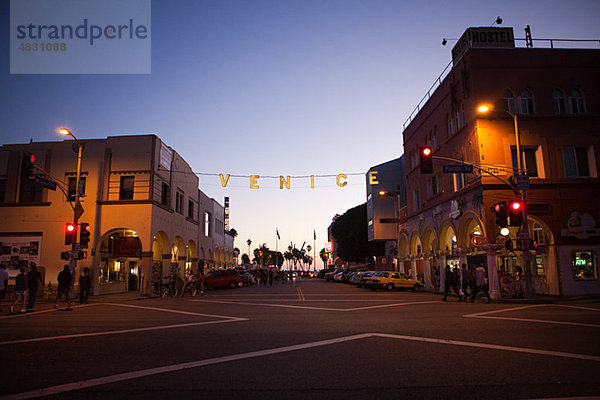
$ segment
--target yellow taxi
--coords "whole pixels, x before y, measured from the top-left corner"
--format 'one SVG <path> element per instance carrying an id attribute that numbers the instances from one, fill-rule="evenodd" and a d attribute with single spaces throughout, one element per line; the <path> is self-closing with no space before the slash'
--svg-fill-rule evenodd
<path id="1" fill-rule="evenodd" d="M 371 276 L 364 278 L 364 286 L 373 290 L 380 288 L 384 288 L 389 291 L 402 288 L 410 288 L 414 291 L 420 291 L 423 286 L 420 281 L 407 277 L 404 273 L 393 271 L 378 271 Z"/>

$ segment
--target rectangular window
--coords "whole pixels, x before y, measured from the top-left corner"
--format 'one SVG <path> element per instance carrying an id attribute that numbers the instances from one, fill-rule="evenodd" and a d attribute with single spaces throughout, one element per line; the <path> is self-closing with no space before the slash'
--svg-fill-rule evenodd
<path id="1" fill-rule="evenodd" d="M 120 181 L 120 185 L 119 200 L 133 200 L 134 196 L 134 176 L 121 176 Z"/>
<path id="2" fill-rule="evenodd" d="M 590 250 L 588 251 L 575 251 L 571 253 L 573 276 L 574 280 L 593 280 L 597 279 L 597 268 L 596 253 Z"/>
<path id="3" fill-rule="evenodd" d="M 588 159 L 588 148 L 584 147 L 563 147 L 563 158 L 565 170 L 565 177 L 586 177 L 590 176 L 590 171 Z"/>
<path id="4" fill-rule="evenodd" d="M 454 191 L 458 191 L 465 187 L 466 182 L 465 175 L 466 174 L 453 174 L 454 186 Z"/>
<path id="5" fill-rule="evenodd" d="M 527 175 L 531 177 L 538 177 L 537 156 L 538 146 L 534 147 L 525 147 L 523 146 L 519 149 L 521 150 L 523 165 L 523 170 L 526 171 Z M 518 162 L 517 155 L 516 146 L 511 146 L 511 155 L 513 171 L 513 175 L 517 175 L 518 167 Z"/>
<path id="6" fill-rule="evenodd" d="M 33 178 L 22 177 L 21 180 L 20 192 L 19 201 L 24 203 L 29 202 L 41 202 L 43 190 L 41 186 L 35 184 Z"/>
<path id="7" fill-rule="evenodd" d="M 205 212 L 204 217 L 204 234 L 206 237 L 210 237 L 211 228 L 211 224 L 210 222 L 211 218 L 211 214 L 209 212 Z"/>
<path id="8" fill-rule="evenodd" d="M 170 189 L 169 185 L 163 182 L 162 184 L 161 191 L 161 204 L 162 204 L 168 207 L 170 202 L 169 201 L 170 193 Z"/>
<path id="9" fill-rule="evenodd" d="M 6 179 L 0 179 L 0 203 L 4 203 L 5 201 L 6 183 Z"/>
<path id="10" fill-rule="evenodd" d="M 420 194 L 419 190 L 414 190 L 413 193 L 413 211 L 418 211 L 420 208 Z"/>
<path id="11" fill-rule="evenodd" d="M 442 183 L 441 176 L 442 175 L 435 175 L 429 178 L 428 179 L 428 197 L 430 198 L 442 192 L 441 181 Z"/>
<path id="12" fill-rule="evenodd" d="M 68 201 L 73 202 L 77 199 L 75 197 L 77 182 L 77 178 L 75 177 L 70 177 L 68 180 Z M 79 188 L 79 196 L 81 197 L 85 195 L 86 178 L 84 177 L 80 177 Z"/>
<path id="13" fill-rule="evenodd" d="M 194 204 L 193 200 L 190 199 L 188 202 L 188 218 L 194 220 L 195 220 L 194 215 Z"/>
<path id="14" fill-rule="evenodd" d="M 183 214 L 183 205 L 184 193 L 179 189 L 177 189 L 176 194 L 176 198 L 175 211 L 180 214 Z"/>

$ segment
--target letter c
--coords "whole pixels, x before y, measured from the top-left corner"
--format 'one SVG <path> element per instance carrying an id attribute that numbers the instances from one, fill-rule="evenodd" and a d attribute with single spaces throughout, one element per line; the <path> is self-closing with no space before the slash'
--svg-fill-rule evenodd
<path id="1" fill-rule="evenodd" d="M 341 182 L 341 179 L 347 179 L 347 176 L 344 174 L 338 174 L 336 178 L 336 182 L 339 187 L 343 187 L 347 185 L 347 182 Z"/>

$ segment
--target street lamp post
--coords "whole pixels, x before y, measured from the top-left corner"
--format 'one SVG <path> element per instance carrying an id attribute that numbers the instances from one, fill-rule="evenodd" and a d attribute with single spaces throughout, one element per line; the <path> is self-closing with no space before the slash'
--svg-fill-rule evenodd
<path id="1" fill-rule="evenodd" d="M 82 145 L 71 131 L 65 128 L 59 129 L 59 133 L 70 136 L 74 139 L 77 145 L 78 149 L 77 163 L 76 176 L 75 201 L 73 208 L 74 212 L 73 223 L 77 231 L 78 229 L 78 222 L 79 218 L 83 212 L 80 202 L 79 196 L 80 192 L 80 180 L 82 156 Z M 71 256 L 69 261 L 69 265 L 72 277 L 72 287 L 75 277 L 75 272 L 77 265 L 77 257 L 78 251 L 77 234 L 72 243 Z"/>
<path id="2" fill-rule="evenodd" d="M 400 272 L 400 261 L 399 257 L 400 251 L 399 253 L 400 241 L 400 192 L 388 192 L 383 190 L 378 192 L 380 196 L 395 196 L 397 199 L 397 217 L 398 219 L 396 237 L 396 270 Z"/>
<path id="3" fill-rule="evenodd" d="M 523 256 L 525 264 L 525 291 L 524 295 L 529 298 L 534 297 L 535 293 L 533 283 L 531 263 L 530 240 L 527 218 L 526 194 L 526 190 L 517 180 L 517 188 L 520 194 L 522 206 L 522 221 L 521 230 L 519 235 L 522 240 L 523 246 Z M 518 126 L 518 118 L 516 113 L 512 113 L 506 110 L 502 109 L 501 110 L 513 118 L 516 145 L 517 159 L 517 172 L 518 176 L 526 175 L 523 169 L 523 164 L 521 151 L 520 134 Z M 493 110 L 492 106 L 483 105 L 478 108 L 478 112 L 483 113 Z"/>

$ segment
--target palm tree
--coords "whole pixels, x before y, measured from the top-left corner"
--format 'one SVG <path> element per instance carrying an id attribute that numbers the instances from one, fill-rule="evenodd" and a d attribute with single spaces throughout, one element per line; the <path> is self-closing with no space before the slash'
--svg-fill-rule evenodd
<path id="1" fill-rule="evenodd" d="M 311 245 L 307 245 L 306 250 L 309 257 L 310 257 L 310 253 L 312 249 L 312 246 Z M 309 269 L 310 271 L 310 267 L 312 263 L 313 262 L 309 262 Z M 312 261 L 312 258 L 311 259 Z"/>
<path id="2" fill-rule="evenodd" d="M 249 256 L 251 254 L 250 251 L 250 246 L 252 242 L 251 239 L 248 239 L 246 243 L 247 243 L 248 247 L 248 252 Z"/>

